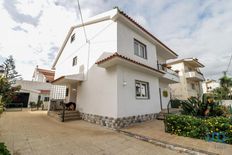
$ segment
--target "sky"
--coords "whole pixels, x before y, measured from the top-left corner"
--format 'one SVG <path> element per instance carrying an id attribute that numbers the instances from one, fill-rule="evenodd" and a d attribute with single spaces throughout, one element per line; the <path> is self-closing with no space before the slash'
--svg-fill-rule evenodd
<path id="1" fill-rule="evenodd" d="M 184 58 L 195 57 L 206 66 L 202 70 L 206 79 L 214 79 L 216 80 L 222 76 L 222 71 L 226 71 L 232 51 L 232 0 L 151 0 L 80 0 L 81 7 L 84 20 L 87 18 L 109 10 L 116 6 L 125 12 L 152 33 L 164 43 L 178 54 L 180 58 Z M 37 65 L 41 68 L 50 69 L 59 50 L 65 38 L 70 27 L 80 23 L 76 0 L 0 0 L 0 65 L 9 55 L 13 55 L 16 63 L 16 70 L 22 75 L 23 79 L 31 80 L 34 69 Z M 228 75 L 232 76 L 232 65 L 229 66 Z"/>

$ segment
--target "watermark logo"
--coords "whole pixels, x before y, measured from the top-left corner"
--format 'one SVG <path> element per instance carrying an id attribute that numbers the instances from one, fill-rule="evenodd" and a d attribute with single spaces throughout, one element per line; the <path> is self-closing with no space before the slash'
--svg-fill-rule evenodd
<path id="1" fill-rule="evenodd" d="M 226 139 L 225 133 L 223 132 L 215 132 L 211 133 L 208 133 L 206 136 L 205 140 L 209 142 L 216 142 L 225 143 Z"/>

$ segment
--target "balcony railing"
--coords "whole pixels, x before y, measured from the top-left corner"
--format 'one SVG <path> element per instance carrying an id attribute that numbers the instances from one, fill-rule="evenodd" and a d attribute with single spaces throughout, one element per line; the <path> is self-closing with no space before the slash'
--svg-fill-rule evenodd
<path id="1" fill-rule="evenodd" d="M 186 78 L 193 79 L 193 80 L 197 80 L 204 81 L 204 77 L 202 73 L 198 71 L 189 71 L 185 73 Z"/>
<path id="2" fill-rule="evenodd" d="M 178 76 L 178 73 L 173 70 L 168 68 L 161 64 L 157 64 L 158 70 L 163 71 L 166 73 L 171 74 L 175 76 Z"/>

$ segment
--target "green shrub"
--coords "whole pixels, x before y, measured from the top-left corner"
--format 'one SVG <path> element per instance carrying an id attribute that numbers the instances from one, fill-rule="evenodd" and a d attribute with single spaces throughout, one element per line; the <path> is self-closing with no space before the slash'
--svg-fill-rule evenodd
<path id="1" fill-rule="evenodd" d="M 9 149 L 8 151 L 5 145 L 4 144 L 4 143 L 0 143 L 0 155 L 10 155 Z"/>
<path id="2" fill-rule="evenodd" d="M 226 143 L 232 144 L 232 118 L 222 117 L 199 118 L 193 116 L 185 115 L 167 115 L 165 120 L 166 132 L 174 134 L 181 136 L 192 137 L 192 138 L 205 139 L 207 135 L 207 134 L 211 134 L 215 132 L 220 133 L 225 133 L 226 139 Z"/>
<path id="3" fill-rule="evenodd" d="M 179 108 L 181 106 L 182 102 L 182 101 L 177 99 L 173 99 L 172 101 L 171 99 L 171 108 Z"/>

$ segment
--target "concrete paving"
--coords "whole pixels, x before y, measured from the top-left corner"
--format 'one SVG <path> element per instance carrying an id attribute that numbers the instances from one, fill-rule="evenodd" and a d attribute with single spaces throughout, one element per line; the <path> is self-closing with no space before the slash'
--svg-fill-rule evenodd
<path id="1" fill-rule="evenodd" d="M 127 128 L 122 129 L 123 131 L 134 134 L 145 136 L 145 137 L 166 143 L 175 145 L 180 146 L 184 148 L 196 150 L 206 151 L 210 153 L 214 153 L 222 155 L 231 155 L 232 153 L 232 145 L 219 143 L 213 142 L 208 142 L 204 140 L 197 139 L 169 134 L 170 133 L 165 133 L 163 121 L 159 120 L 155 120 L 147 122 L 138 124 L 137 124 Z"/>
<path id="2" fill-rule="evenodd" d="M 17 155 L 87 155 L 92 154 L 96 155 L 125 154 L 137 155 L 135 154 L 168 155 L 173 155 L 184 154 L 161 147 L 145 142 L 136 139 L 119 133 L 110 129 L 103 128 L 103 127 L 80 120 L 76 121 L 62 123 L 55 120 L 47 116 L 46 112 L 36 111 L 30 112 L 32 111 L 22 110 L 24 111 L 12 112 L 7 112 L 2 115 L 0 119 L 0 141 L 5 142 L 12 154 Z"/>

